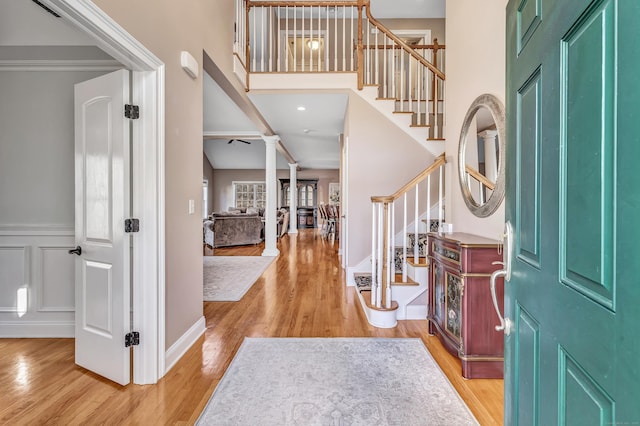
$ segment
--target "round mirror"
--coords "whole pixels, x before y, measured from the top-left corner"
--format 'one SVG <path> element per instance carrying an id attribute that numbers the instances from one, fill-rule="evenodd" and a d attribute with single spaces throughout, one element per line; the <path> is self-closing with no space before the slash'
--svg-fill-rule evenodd
<path id="1" fill-rule="evenodd" d="M 467 206 L 473 214 L 479 217 L 488 217 L 498 208 L 504 198 L 505 186 L 504 178 L 505 170 L 504 158 L 505 154 L 505 117 L 504 108 L 499 99 L 492 95 L 485 94 L 478 97 L 471 105 L 464 119 L 460 136 L 458 154 L 458 163 L 459 181 L 464 200 Z"/>

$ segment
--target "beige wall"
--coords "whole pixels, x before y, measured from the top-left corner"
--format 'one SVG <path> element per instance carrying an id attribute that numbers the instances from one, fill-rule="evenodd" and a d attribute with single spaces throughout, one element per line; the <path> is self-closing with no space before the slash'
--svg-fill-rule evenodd
<path id="1" fill-rule="evenodd" d="M 141 0 L 133 2 L 126 0 L 95 0 L 96 4 L 165 63 L 165 135 L 166 275 L 166 343 L 167 349 L 203 316 L 202 292 L 203 273 L 201 256 L 202 224 L 201 220 L 202 176 L 199 166 L 202 162 L 202 71 L 197 80 L 193 80 L 180 68 L 180 52 L 187 49 L 202 64 L 202 51 L 206 51 L 233 83 L 239 85 L 232 73 L 232 44 L 234 17 L 232 0 L 217 1 L 195 0 L 185 2 Z M 192 198 L 196 203 L 196 214 L 188 215 L 188 202 Z"/>
<path id="2" fill-rule="evenodd" d="M 347 266 L 354 267 L 371 254 L 371 196 L 392 194 L 426 168 L 433 162 L 434 156 L 358 95 L 350 92 L 345 130 L 347 155 L 346 167 L 348 200 L 345 211 L 348 229 L 348 239 Z"/>
<path id="3" fill-rule="evenodd" d="M 233 205 L 233 181 L 265 181 L 265 170 L 257 170 L 218 169 L 214 171 L 214 185 L 213 211 L 222 211 L 226 210 Z M 297 179 L 318 179 L 318 202 L 323 202 L 328 203 L 328 189 L 329 183 L 339 183 L 339 170 L 317 169 L 310 169 L 297 171 Z M 277 178 L 289 178 L 290 174 L 289 170 L 277 170 Z M 281 206 L 280 196 L 280 192 L 278 192 L 278 206 Z M 278 181 L 278 191 L 280 191 L 280 186 Z"/>
<path id="4" fill-rule="evenodd" d="M 447 83 L 446 100 L 447 114 L 445 131 L 446 135 L 446 153 L 448 162 L 446 185 L 447 198 L 445 204 L 447 222 L 453 223 L 454 231 L 467 232 L 498 239 L 502 233 L 504 222 L 504 204 L 489 218 L 477 218 L 467 208 L 462 197 L 457 175 L 457 152 L 459 135 L 466 111 L 475 98 L 482 94 L 487 93 L 495 95 L 504 103 L 505 99 L 505 0 L 488 0 L 480 2 L 473 0 L 459 0 L 447 3 L 446 39 L 447 43 Z"/>

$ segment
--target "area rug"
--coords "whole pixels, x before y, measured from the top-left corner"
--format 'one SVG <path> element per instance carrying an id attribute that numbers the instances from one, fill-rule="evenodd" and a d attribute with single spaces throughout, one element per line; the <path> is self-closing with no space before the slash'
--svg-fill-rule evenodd
<path id="1" fill-rule="evenodd" d="M 198 420 L 197 425 L 418 425 L 478 425 L 476 420 L 431 356 L 420 339 L 364 338 L 246 338 L 242 344 Z"/>
<path id="2" fill-rule="evenodd" d="M 275 258 L 270 256 L 204 256 L 204 301 L 237 301 L 241 299 L 267 268 L 268 268 Z"/>

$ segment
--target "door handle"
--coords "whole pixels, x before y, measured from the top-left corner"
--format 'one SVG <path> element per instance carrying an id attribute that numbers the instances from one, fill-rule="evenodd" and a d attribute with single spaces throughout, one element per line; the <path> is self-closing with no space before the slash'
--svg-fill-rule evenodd
<path id="1" fill-rule="evenodd" d="M 508 318 L 504 318 L 501 313 L 499 307 L 497 299 L 496 286 L 496 281 L 498 277 L 504 277 L 508 274 L 506 269 L 501 269 L 493 272 L 490 277 L 490 285 L 491 293 L 493 304 L 500 321 L 500 325 L 495 326 L 495 331 L 503 331 L 506 336 L 510 335 L 511 327 L 511 322 Z M 492 262 L 492 264 L 500 264 L 504 265 L 504 262 Z"/>
<path id="2" fill-rule="evenodd" d="M 82 254 L 82 250 L 81 246 L 76 246 L 76 248 L 74 249 L 68 250 L 68 253 L 71 254 L 75 254 L 79 256 Z"/>

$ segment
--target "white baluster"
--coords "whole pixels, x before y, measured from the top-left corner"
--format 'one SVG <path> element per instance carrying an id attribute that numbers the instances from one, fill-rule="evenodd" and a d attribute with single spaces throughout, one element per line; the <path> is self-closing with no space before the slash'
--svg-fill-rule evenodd
<path id="1" fill-rule="evenodd" d="M 311 6 L 310 9 L 310 31 L 309 29 L 310 37 L 310 44 L 312 47 L 313 39 L 313 21 L 314 23 L 313 16 L 313 6 Z M 313 71 L 313 50 L 310 46 L 309 49 L 309 57 L 310 55 L 309 71 Z M 319 44 L 319 39 L 318 42 Z"/>
<path id="2" fill-rule="evenodd" d="M 395 276 L 396 272 L 395 267 L 395 210 L 396 206 L 394 201 L 390 205 L 391 209 L 390 214 L 391 218 L 390 219 L 391 226 L 390 231 L 390 242 L 389 247 L 390 255 L 391 275 L 392 279 L 389 283 L 390 286 L 395 280 Z"/>
<path id="3" fill-rule="evenodd" d="M 317 61 L 318 65 L 317 69 L 319 72 L 322 71 L 321 66 L 322 63 L 321 58 L 321 51 L 325 50 L 321 48 L 321 44 L 320 44 L 323 39 L 322 40 L 321 29 L 321 9 L 319 5 L 318 7 L 318 39 L 319 47 L 317 50 L 318 55 L 317 57 Z"/>
<path id="4" fill-rule="evenodd" d="M 384 98 L 388 98 L 388 88 L 387 73 L 388 61 L 387 54 L 388 56 L 387 49 L 387 40 L 386 36 L 383 36 L 384 43 L 383 48 L 383 79 L 384 85 L 383 96 Z"/>
<path id="5" fill-rule="evenodd" d="M 342 12 L 343 10 L 342 17 L 343 15 L 342 24 L 342 36 L 343 44 L 345 39 L 346 33 L 346 6 L 342 6 Z M 346 71 L 346 49 L 343 48 L 342 51 L 343 55 L 342 56 L 342 71 Z"/>
<path id="6" fill-rule="evenodd" d="M 285 8 L 285 18 L 286 16 L 285 25 L 285 32 L 284 49 L 282 53 L 285 66 L 285 72 L 289 72 L 289 61 L 288 57 L 289 41 L 289 20 L 288 5 L 286 5 Z"/>
<path id="7" fill-rule="evenodd" d="M 266 8 L 261 6 L 260 23 L 260 29 L 261 27 L 260 36 L 261 41 L 260 46 L 260 68 L 263 73 L 265 70 L 265 60 L 266 62 L 265 53 L 265 39 L 267 35 L 267 32 L 265 28 L 266 22 L 265 14 L 266 12 Z"/>
<path id="8" fill-rule="evenodd" d="M 402 271 L 402 282 L 407 282 L 407 193 L 405 192 L 404 196 L 403 217 L 402 236 L 403 240 Z"/>
<path id="9" fill-rule="evenodd" d="M 330 47 L 330 29 L 329 10 L 329 6 L 326 6 L 326 29 L 325 34 L 326 32 L 325 49 L 325 69 L 328 73 L 329 69 L 329 54 L 328 54 Z"/>
<path id="10" fill-rule="evenodd" d="M 293 32 L 294 36 L 293 37 L 294 41 L 293 48 L 293 72 L 297 72 L 297 20 L 298 8 L 294 7 L 293 8 L 293 26 L 294 24 Z"/>
<path id="11" fill-rule="evenodd" d="M 350 70 L 354 72 L 354 12 L 355 8 L 351 6 L 351 23 L 350 30 L 351 28 L 350 39 Z"/>
<path id="12" fill-rule="evenodd" d="M 383 252 L 384 234 L 383 232 L 384 228 L 383 224 L 385 219 L 383 215 L 383 203 L 379 203 L 378 210 L 378 250 L 379 254 L 378 259 L 378 283 L 376 289 L 376 307 L 381 307 L 382 293 L 382 288 L 381 284 L 383 279 L 382 275 L 383 267 Z"/>
<path id="13" fill-rule="evenodd" d="M 338 22 L 337 18 L 338 12 L 337 6 L 335 6 L 334 9 L 334 65 L 333 69 L 334 71 L 338 71 L 339 70 L 338 61 L 338 55 L 337 57 L 338 47 L 337 43 L 338 37 Z"/>
<path id="14" fill-rule="evenodd" d="M 400 57 L 400 83 L 399 81 L 400 87 L 400 110 L 403 111 L 405 110 L 404 106 L 405 102 L 404 103 L 405 95 L 405 88 L 406 84 L 405 79 L 405 63 L 404 59 L 406 55 L 405 54 L 404 50 L 397 46 Z"/>
<path id="15" fill-rule="evenodd" d="M 439 226 L 443 226 L 443 192 L 444 170 L 444 166 L 440 166 L 439 169 L 439 203 L 438 220 Z"/>
<path id="16" fill-rule="evenodd" d="M 378 47 L 378 35 L 379 31 L 376 31 L 375 36 L 375 50 L 374 48 L 375 54 L 375 84 L 378 85 L 380 84 L 379 75 L 379 52 L 380 54 Z"/>
<path id="17" fill-rule="evenodd" d="M 273 28 L 274 24 L 273 23 L 274 17 L 272 9 L 272 6 L 269 6 L 269 25 L 268 29 L 269 43 L 269 71 L 272 72 L 273 70 Z"/>
<path id="18" fill-rule="evenodd" d="M 414 246 L 413 248 L 414 262 L 418 264 L 419 258 L 418 242 L 419 238 L 419 184 L 416 184 L 415 189 L 415 197 L 414 220 Z"/>
<path id="19" fill-rule="evenodd" d="M 371 269 L 372 273 L 371 284 L 371 304 L 374 306 L 376 302 L 376 294 L 377 290 L 376 286 L 377 280 L 377 270 L 378 258 L 377 243 L 378 235 L 377 237 L 378 219 L 376 213 L 377 203 L 373 202 L 372 205 L 372 250 Z"/>
<path id="20" fill-rule="evenodd" d="M 302 42 L 301 51 L 301 60 L 302 72 L 306 71 L 305 52 L 305 40 L 304 42 L 305 36 L 305 8 L 306 7 L 302 6 L 301 31 L 301 38 Z"/>
<path id="21" fill-rule="evenodd" d="M 391 244 L 388 244 L 388 247 L 386 247 L 387 253 L 387 280 L 385 290 L 385 306 L 388 310 L 391 306 L 391 293 L 392 271 L 392 265 Z M 390 242 L 392 233 L 392 222 L 391 224 L 392 214 L 388 210 L 387 219 L 387 241 Z"/>

